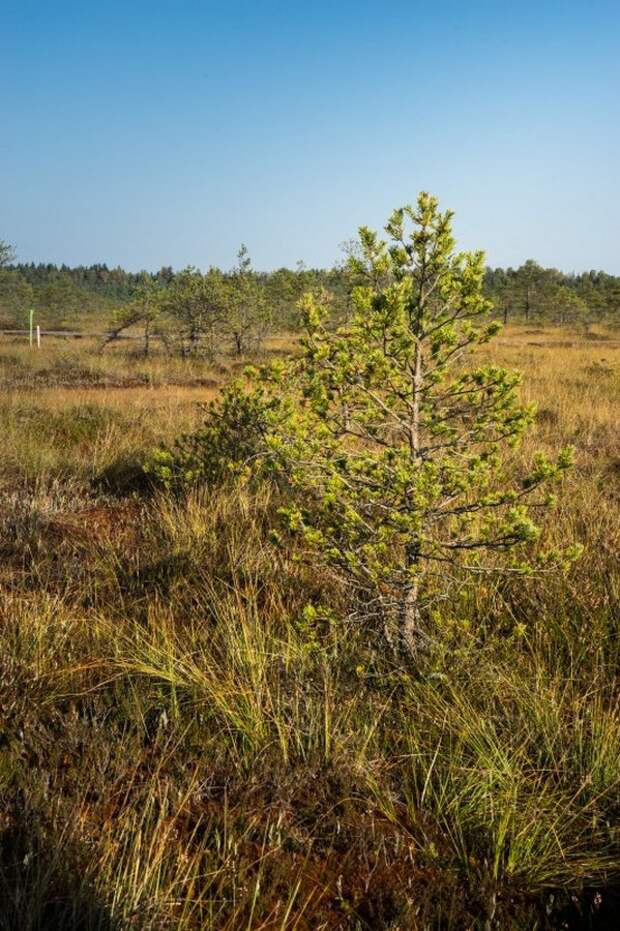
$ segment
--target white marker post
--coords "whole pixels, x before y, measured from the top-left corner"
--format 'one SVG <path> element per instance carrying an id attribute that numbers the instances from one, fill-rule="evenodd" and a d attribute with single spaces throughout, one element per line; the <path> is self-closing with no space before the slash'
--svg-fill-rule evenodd
<path id="1" fill-rule="evenodd" d="M 36 325 L 36 338 L 37 348 L 41 349 L 41 329 L 40 325 Z"/>

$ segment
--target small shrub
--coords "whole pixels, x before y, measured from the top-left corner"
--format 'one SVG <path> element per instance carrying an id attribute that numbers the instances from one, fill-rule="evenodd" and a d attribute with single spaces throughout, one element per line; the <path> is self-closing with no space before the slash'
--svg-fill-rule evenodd
<path id="1" fill-rule="evenodd" d="M 180 490 L 199 484 L 214 485 L 233 477 L 259 471 L 258 466 L 266 450 L 265 440 L 271 430 L 281 402 L 276 398 L 269 398 L 262 386 L 245 393 L 240 384 L 236 383 L 223 393 L 221 400 L 208 406 L 204 423 L 198 431 L 181 436 L 171 447 L 162 446 L 151 454 L 144 466 L 145 472 L 166 488 Z"/>

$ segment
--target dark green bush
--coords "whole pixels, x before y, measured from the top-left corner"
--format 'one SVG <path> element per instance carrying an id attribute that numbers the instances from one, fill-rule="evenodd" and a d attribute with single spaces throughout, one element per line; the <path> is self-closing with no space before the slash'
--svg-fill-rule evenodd
<path id="1" fill-rule="evenodd" d="M 206 416 L 202 426 L 194 433 L 181 435 L 171 447 L 161 446 L 153 452 L 144 464 L 144 471 L 165 488 L 181 490 L 200 484 L 210 485 L 219 484 L 233 476 L 261 472 L 260 463 L 266 451 L 266 438 L 273 424 L 280 403 L 278 399 L 269 398 L 261 386 L 247 393 L 239 384 L 233 383 L 216 402 L 212 402 L 206 409 Z"/>

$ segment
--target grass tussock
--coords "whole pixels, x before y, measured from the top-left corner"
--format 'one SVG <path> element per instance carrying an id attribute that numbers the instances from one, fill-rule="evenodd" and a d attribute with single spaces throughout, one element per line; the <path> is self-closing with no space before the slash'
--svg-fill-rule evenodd
<path id="1" fill-rule="evenodd" d="M 0 481 L 1 552 L 0 655 L 0 929 L 248 929 L 532 929 L 613 927 L 620 890 L 619 536 L 620 462 L 617 399 L 620 355 L 614 341 L 559 340 L 551 330 L 531 335 L 514 330 L 500 340 L 500 361 L 525 369 L 525 391 L 541 403 L 533 446 L 575 442 L 578 462 L 547 530 L 555 540 L 578 539 L 586 549 L 569 574 L 457 588 L 438 613 L 436 647 L 422 669 L 405 675 L 373 641 L 373 631 L 343 621 L 342 595 L 330 577 L 270 543 L 269 532 L 279 503 L 272 488 L 201 490 L 177 499 L 127 480 L 132 465 L 155 443 L 195 424 L 206 389 L 176 382 L 178 361 L 157 360 L 161 383 L 122 391 L 50 383 L 33 392 L 34 369 L 55 367 L 54 358 L 4 365 L 4 377 L 17 378 L 0 408 L 4 442 Z M 142 361 L 119 357 L 110 362 L 129 378 Z M 81 349 L 83 368 L 104 364 Z"/>

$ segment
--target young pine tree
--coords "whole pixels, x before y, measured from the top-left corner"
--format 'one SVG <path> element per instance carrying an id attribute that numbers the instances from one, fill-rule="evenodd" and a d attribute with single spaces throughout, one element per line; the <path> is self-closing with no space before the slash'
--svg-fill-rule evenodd
<path id="1" fill-rule="evenodd" d="M 252 350 L 258 349 L 269 328 L 270 318 L 269 309 L 265 299 L 265 290 L 252 269 L 251 260 L 246 246 L 242 244 L 237 256 L 238 262 L 228 281 L 227 325 L 232 338 L 233 354 L 241 356 Z"/>
<path id="2" fill-rule="evenodd" d="M 160 450 L 150 470 L 167 484 L 220 479 L 226 475 L 253 475 L 267 468 L 279 472 L 281 491 L 289 490 L 289 504 L 280 510 L 288 530 L 301 536 L 315 557 L 327 563 L 349 587 L 357 612 L 370 622 L 382 622 L 390 641 L 413 656 L 428 644 L 427 607 L 465 573 L 531 570 L 521 550 L 540 535 L 531 512 L 553 502 L 541 487 L 560 476 L 571 464 L 570 450 L 563 450 L 554 464 L 538 454 L 529 473 L 516 477 L 506 454 L 532 423 L 535 409 L 518 401 L 519 376 L 493 364 L 484 364 L 474 351 L 497 333 L 501 325 L 487 319 L 493 305 L 483 297 L 484 257 L 480 252 L 455 255 L 450 213 L 440 213 L 436 199 L 421 193 L 416 206 L 397 209 L 386 226 L 387 243 L 365 227 L 360 230 L 361 249 L 351 257 L 349 272 L 358 283 L 353 291 L 353 309 L 347 324 L 335 329 L 328 325 L 327 299 L 307 294 L 302 300 L 306 331 L 301 355 L 287 364 L 272 367 L 249 392 L 234 384 L 210 410 L 203 430 L 169 450 Z M 538 554 L 545 566 L 567 561 L 575 551 Z M 515 551 L 512 561 L 500 556 L 505 551 Z"/>
<path id="3" fill-rule="evenodd" d="M 224 277 L 218 269 L 212 268 L 204 275 L 196 268 L 189 266 L 174 277 L 168 287 L 162 292 L 161 305 L 163 311 L 170 319 L 178 334 L 182 356 L 192 356 L 202 353 L 212 359 L 216 353 L 219 333 L 224 324 L 228 301 L 227 289 Z"/>
<path id="4" fill-rule="evenodd" d="M 302 356 L 281 381 L 297 399 L 269 437 L 270 454 L 300 493 L 283 514 L 289 529 L 298 534 L 351 585 L 367 615 L 381 615 L 390 633 L 414 655 L 428 639 L 423 616 L 430 599 L 442 593 L 457 570 L 492 571 L 507 562 L 496 559 L 484 561 L 479 555 L 512 549 L 537 538 L 539 531 L 531 516 L 532 508 L 548 505 L 552 497 L 535 492 L 570 466 L 570 451 L 564 450 L 554 464 L 537 455 L 530 473 L 516 480 L 504 466 L 503 450 L 514 445 L 533 421 L 534 409 L 518 400 L 519 376 L 469 355 L 471 350 L 492 339 L 500 325 L 486 320 L 492 305 L 483 297 L 484 257 L 482 252 L 455 254 L 450 212 L 440 213 L 436 199 L 423 192 L 415 206 L 395 210 L 386 227 L 388 243 L 366 228 L 360 229 L 361 253 L 351 259 L 350 269 L 359 281 L 353 292 L 354 313 L 347 326 L 334 331 L 326 326 L 326 307 L 312 295 L 303 299 L 306 329 Z M 525 571 L 526 565 L 513 563 L 511 571 Z"/>
<path id="5" fill-rule="evenodd" d="M 126 329 L 140 327 L 143 335 L 143 353 L 146 359 L 150 353 L 151 338 L 155 337 L 160 338 L 167 346 L 167 337 L 162 308 L 162 298 L 163 290 L 159 283 L 144 273 L 140 282 L 131 299 L 114 312 L 112 329 L 107 333 L 102 342 L 101 349 L 118 338 Z"/>

